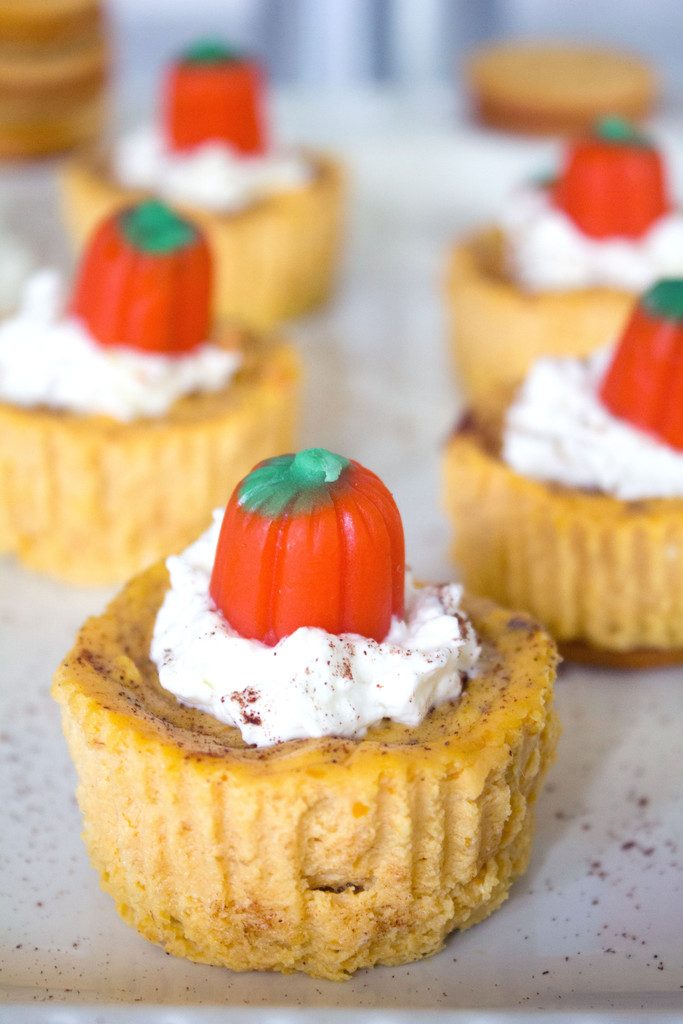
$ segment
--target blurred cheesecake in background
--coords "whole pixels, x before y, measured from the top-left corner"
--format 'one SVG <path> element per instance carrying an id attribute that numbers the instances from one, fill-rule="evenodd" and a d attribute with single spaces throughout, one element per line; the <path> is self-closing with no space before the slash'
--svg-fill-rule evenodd
<path id="1" fill-rule="evenodd" d="M 273 452 L 291 450 L 297 416 L 300 369 L 296 352 L 281 339 L 254 334 L 239 325 L 215 326 L 211 314 L 211 293 L 215 284 L 214 264 L 205 235 L 162 203 L 149 201 L 116 212 L 95 228 L 67 293 L 58 272 L 45 268 L 28 278 L 16 312 L 0 321 L 0 553 L 14 554 L 31 569 L 79 584 L 105 584 L 120 580 L 184 546 L 204 528 L 213 511 L 250 467 Z"/>
<path id="2" fill-rule="evenodd" d="M 494 128 L 531 134 L 578 133 L 585 131 L 598 118 L 607 114 L 618 115 L 638 121 L 651 114 L 659 91 L 657 79 L 651 68 L 637 56 L 612 49 L 548 41 L 518 42 L 499 43 L 476 51 L 469 59 L 467 74 L 474 110 L 481 121 Z"/>
<path id="3" fill-rule="evenodd" d="M 520 386 L 498 411 L 474 409 L 460 421 L 445 450 L 445 503 L 454 531 L 453 554 L 467 591 L 525 611 L 546 625 L 568 659 L 623 668 L 646 668 L 683 662 L 683 277 L 660 279 L 638 299 L 617 338 L 587 356 L 558 355 L 550 342 L 547 355 L 534 360 Z"/>
<path id="4" fill-rule="evenodd" d="M 89 146 L 66 163 L 61 179 L 62 207 L 67 230 L 80 247 L 98 222 L 119 208 L 155 195 L 174 206 L 206 233 L 216 264 L 215 315 L 221 320 L 263 330 L 318 306 L 329 298 L 339 260 L 344 209 L 344 172 L 336 158 L 299 147 L 281 147 L 273 138 L 269 121 L 266 70 L 252 57 L 217 39 L 201 39 L 190 45 L 163 69 L 159 109 L 155 117 L 117 138 L 107 147 Z"/>
<path id="5" fill-rule="evenodd" d="M 636 296 L 662 278 L 683 276 L 683 215 L 670 188 L 666 155 L 638 128 L 620 117 L 602 118 L 587 135 L 570 140 L 556 170 L 523 182 L 507 196 L 495 223 L 475 231 L 452 247 L 447 269 L 446 298 L 449 313 L 451 346 L 459 382 L 469 407 L 477 411 L 494 412 L 506 403 L 534 360 L 543 356 L 586 356 L 607 343 L 619 332 Z"/>
<path id="6" fill-rule="evenodd" d="M 103 8 L 99 0 L 0 0 L 0 157 L 16 158 L 41 156 L 69 149 L 97 137 L 102 123 L 108 67 L 108 53 Z"/>

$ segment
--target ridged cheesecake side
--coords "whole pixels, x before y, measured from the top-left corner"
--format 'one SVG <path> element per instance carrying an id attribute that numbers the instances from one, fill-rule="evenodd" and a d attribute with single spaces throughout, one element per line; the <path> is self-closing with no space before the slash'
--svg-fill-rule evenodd
<path id="1" fill-rule="evenodd" d="M 542 621 L 568 653 L 583 660 L 604 661 L 632 666 L 683 661 L 683 499 L 622 501 L 611 496 L 529 479 L 513 471 L 502 461 L 486 433 L 472 424 L 452 436 L 444 455 L 445 506 L 454 529 L 453 556 L 466 586 L 473 592 L 528 611 Z"/>
<path id="2" fill-rule="evenodd" d="M 119 581 L 166 555 L 182 548 L 207 527 L 213 509 L 224 505 L 234 485 L 259 460 L 292 447 L 298 410 L 300 367 L 295 351 L 285 343 L 256 342 L 246 347 L 245 365 L 222 391 L 192 395 L 177 401 L 166 416 L 123 423 L 103 416 L 82 416 L 41 408 L 26 409 L 0 402 L 0 552 L 15 553 L 27 566 L 75 583 L 95 584 Z"/>
<path id="3" fill-rule="evenodd" d="M 329 739 L 290 742 L 262 749 L 244 747 L 239 733 L 201 712 L 184 708 L 161 687 L 148 653 L 155 615 L 169 582 L 165 568 L 159 565 L 131 582 L 102 616 L 88 621 L 55 677 L 53 693 L 62 706 L 64 730 L 79 776 L 78 797 L 85 821 L 84 836 L 92 860 L 124 919 L 173 954 L 238 970 L 298 971 L 338 980 L 367 965 L 403 963 L 437 952 L 450 932 L 477 923 L 498 907 L 528 863 L 533 831 L 533 804 L 556 743 L 557 725 L 551 704 L 557 654 L 550 638 L 531 620 L 475 599 L 468 607 L 485 649 L 481 674 L 468 683 L 462 698 L 431 713 L 416 730 L 383 721 L 361 741 Z"/>
<path id="4" fill-rule="evenodd" d="M 205 232 L 216 260 L 215 313 L 219 319 L 262 331 L 325 302 L 331 291 L 341 246 L 345 186 L 343 168 L 332 158 L 318 154 L 311 156 L 313 175 L 311 181 L 300 187 L 268 197 L 243 210 L 224 214 L 178 203 L 174 205 Z M 144 192 L 122 187 L 113 179 L 108 159 L 97 150 L 78 155 L 65 164 L 61 178 L 62 210 L 67 229 L 80 248 L 97 223 L 120 207 L 145 199 Z"/>

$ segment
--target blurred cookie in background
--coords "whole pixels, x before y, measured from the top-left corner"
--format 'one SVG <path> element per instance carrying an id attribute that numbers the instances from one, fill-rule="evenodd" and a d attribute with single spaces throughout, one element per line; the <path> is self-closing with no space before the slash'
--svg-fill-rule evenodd
<path id="1" fill-rule="evenodd" d="M 478 50 L 469 59 L 466 72 L 475 114 L 484 124 L 501 130 L 533 134 L 577 133 L 586 130 L 598 117 L 609 114 L 619 115 L 638 121 L 651 113 L 659 95 L 659 83 L 653 70 L 640 57 L 611 49 L 547 41 L 543 42 L 503 42 Z"/>
<path id="2" fill-rule="evenodd" d="M 109 60 L 103 5 L 97 0 L 0 0 L 0 157 L 15 158 L 41 156 L 70 149 L 97 136 L 102 125 Z"/>

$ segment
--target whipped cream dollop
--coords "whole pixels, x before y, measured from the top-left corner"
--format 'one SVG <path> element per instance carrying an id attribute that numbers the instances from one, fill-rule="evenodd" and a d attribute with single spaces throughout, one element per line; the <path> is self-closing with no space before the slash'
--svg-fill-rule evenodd
<path id="1" fill-rule="evenodd" d="M 594 286 L 612 287 L 633 292 L 645 290 L 659 278 L 683 275 L 683 213 L 675 211 L 660 217 L 643 236 L 637 239 L 623 238 L 595 239 L 585 235 L 565 213 L 553 205 L 547 188 L 527 186 L 516 191 L 509 198 L 500 216 L 500 225 L 506 238 L 506 270 L 521 287 L 533 292 L 575 289 Z"/>
<path id="2" fill-rule="evenodd" d="M 584 359 L 546 357 L 534 364 L 507 415 L 503 438 L 502 457 L 509 466 L 526 477 L 580 488 L 597 490 L 624 500 L 683 497 L 683 454 L 612 414 L 599 400 L 599 386 L 614 353 L 611 346 Z"/>
<path id="3" fill-rule="evenodd" d="M 126 348 L 100 346 L 90 335 L 81 320 L 65 315 L 61 277 L 55 270 L 43 270 L 31 276 L 26 283 L 18 312 L 0 324 L 0 399 L 18 405 L 30 407 L 41 405 L 82 414 L 103 414 L 125 422 L 141 417 L 157 417 L 165 414 L 178 398 L 192 393 L 218 391 L 227 384 L 240 365 L 241 355 L 237 352 L 207 342 L 187 354 L 169 356 Z"/>
<path id="4" fill-rule="evenodd" d="M 209 585 L 223 513 L 218 511 L 210 528 L 179 556 L 168 558 L 171 585 L 157 615 L 150 655 L 157 666 L 161 685 L 186 705 L 208 712 L 222 722 L 237 727 L 246 743 L 265 746 L 288 740 L 326 736 L 362 737 L 370 726 L 384 718 L 415 727 L 432 708 L 459 697 L 464 678 L 474 670 L 480 650 L 473 628 L 460 608 L 461 588 L 455 584 L 417 588 L 407 579 L 405 620 L 393 619 L 390 632 L 382 643 L 353 634 L 337 636 L 318 628 L 300 628 L 272 647 L 239 636 L 211 602 Z"/>
<path id="5" fill-rule="evenodd" d="M 310 181 L 313 167 L 300 154 L 289 152 L 273 152 L 257 156 L 243 156 L 225 143 L 218 141 L 207 142 L 187 152 L 174 152 L 167 148 L 162 131 L 152 126 L 144 126 L 122 137 L 114 149 L 114 172 L 121 183 L 129 187 L 149 190 L 169 200 L 217 212 L 227 212 L 241 209 L 270 195 L 301 187 Z"/>

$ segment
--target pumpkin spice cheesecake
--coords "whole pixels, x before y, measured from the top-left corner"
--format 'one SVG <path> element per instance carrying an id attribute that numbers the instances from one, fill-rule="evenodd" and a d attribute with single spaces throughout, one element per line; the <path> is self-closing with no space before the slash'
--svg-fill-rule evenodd
<path id="1" fill-rule="evenodd" d="M 262 330 L 323 303 L 330 293 L 340 245 L 343 197 L 342 172 L 336 161 L 325 155 L 297 149 L 281 150 L 272 145 L 266 116 L 263 71 L 255 61 L 216 41 L 202 41 L 188 48 L 166 71 L 160 124 L 143 126 L 117 140 L 112 147 L 79 154 L 66 165 L 62 176 L 63 211 L 67 227 L 80 245 L 97 222 L 117 208 L 149 195 L 158 195 L 179 209 L 205 232 L 216 262 L 215 314 L 222 320 L 234 321 Z"/>
<path id="2" fill-rule="evenodd" d="M 545 355 L 586 356 L 617 336 L 636 296 L 659 278 L 683 274 L 683 214 L 673 208 L 662 155 L 644 135 L 620 118 L 601 120 L 592 134 L 569 145 L 557 179 L 533 181 L 511 194 L 497 224 L 476 232 L 452 249 L 447 274 L 447 303 L 449 308 L 451 345 L 459 378 L 468 405 L 486 414 L 502 406 L 535 359 Z"/>
<path id="3" fill-rule="evenodd" d="M 339 980 L 366 966 L 404 963 L 437 952 L 450 932 L 471 926 L 498 908 L 529 861 L 534 823 L 534 801 L 555 746 L 557 726 L 551 703 L 557 653 L 549 636 L 529 618 L 464 595 L 456 584 L 416 586 L 405 572 L 403 526 L 393 498 L 380 479 L 357 463 L 318 448 L 261 462 L 236 488 L 223 515 L 183 553 L 131 580 L 103 614 L 88 621 L 55 676 L 53 691 L 62 708 L 64 730 L 79 776 L 78 795 L 90 857 L 124 919 L 173 954 L 238 970 L 298 971 Z"/>
<path id="4" fill-rule="evenodd" d="M 508 410 L 495 420 L 471 415 L 450 440 L 445 455 L 446 503 L 455 531 L 454 554 L 466 586 L 474 592 L 528 610 L 550 629 L 566 655 L 577 659 L 633 667 L 683 661 L 683 278 L 659 281 L 641 299 L 617 343 L 582 359 L 550 357 L 536 361 Z"/>
<path id="5" fill-rule="evenodd" d="M 43 270 L 28 281 L 20 311 L 0 324 L 0 552 L 14 553 L 28 566 L 74 582 L 101 583 L 119 580 L 190 541 L 225 492 L 253 462 L 277 445 L 291 444 L 297 399 L 298 361 L 289 346 L 236 329 L 214 332 L 211 322 L 212 259 L 206 241 L 197 228 L 157 202 L 147 202 L 124 210 L 105 220 L 96 230 L 82 258 L 69 302 L 62 300 L 59 277 Z"/>

